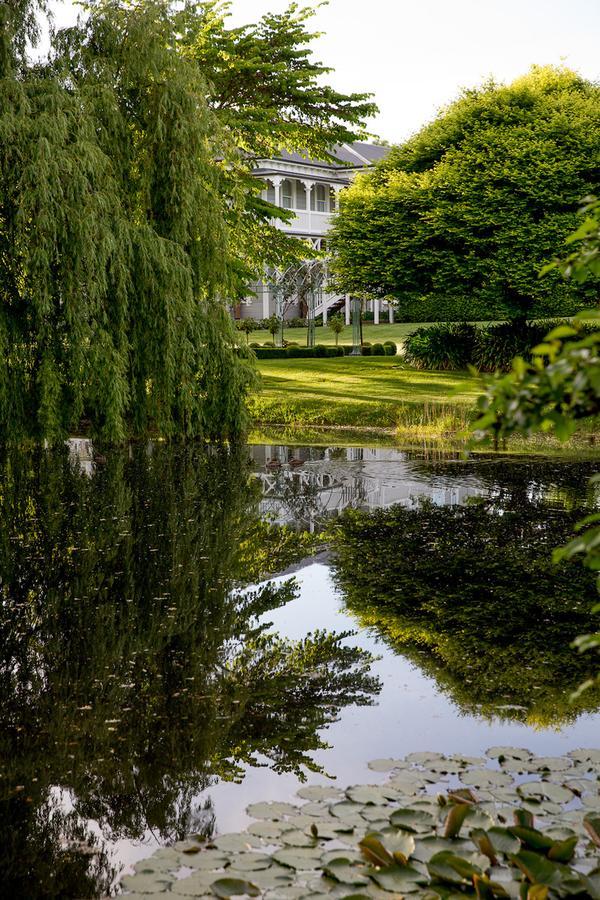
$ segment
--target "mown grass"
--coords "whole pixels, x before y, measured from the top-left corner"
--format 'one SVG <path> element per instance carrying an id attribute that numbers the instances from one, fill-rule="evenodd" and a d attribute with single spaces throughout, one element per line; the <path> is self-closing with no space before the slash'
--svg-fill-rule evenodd
<path id="1" fill-rule="evenodd" d="M 394 342 L 400 347 L 408 334 L 420 327 L 422 323 L 398 323 L 394 324 L 382 323 L 376 326 L 371 323 L 363 323 L 363 341 L 373 343 L 383 343 L 388 340 Z M 306 328 L 285 328 L 284 333 L 284 341 L 297 343 L 301 346 L 306 346 L 307 332 Z M 320 326 L 315 329 L 316 344 L 333 345 L 337 342 L 334 333 L 327 327 Z M 267 331 L 262 329 L 251 333 L 248 341 L 262 344 L 272 342 L 272 335 Z M 346 326 L 339 336 L 339 344 L 352 344 L 352 326 Z M 245 342 L 245 336 L 241 339 Z"/>
<path id="2" fill-rule="evenodd" d="M 301 427 L 326 426 L 354 428 L 405 429 L 422 433 L 440 434 L 457 431 L 466 426 L 471 418 L 475 400 L 481 391 L 477 379 L 466 373 L 418 371 L 404 366 L 397 357 L 346 357 L 337 359 L 261 360 L 258 365 L 262 376 L 262 390 L 250 399 L 250 412 L 255 423 Z"/>

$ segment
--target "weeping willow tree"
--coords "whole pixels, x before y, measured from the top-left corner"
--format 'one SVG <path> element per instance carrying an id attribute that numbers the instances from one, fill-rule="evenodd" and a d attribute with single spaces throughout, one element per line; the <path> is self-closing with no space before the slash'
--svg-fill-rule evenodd
<path id="1" fill-rule="evenodd" d="M 234 333 L 221 297 L 226 297 L 233 278 L 227 205 L 221 187 L 223 172 L 219 125 L 207 102 L 207 89 L 198 67 L 175 50 L 174 20 L 162 2 L 124 8 L 113 2 L 94 9 L 84 24 L 58 35 L 50 61 L 45 65 L 22 67 L 18 21 L 4 18 L 0 103 L 0 437 L 5 441 L 33 438 L 55 442 L 86 418 L 104 439 L 112 442 L 153 429 L 166 436 L 234 437 L 243 426 L 243 402 L 253 371 L 236 347 Z M 23 5 L 23 22 L 30 11 Z"/>

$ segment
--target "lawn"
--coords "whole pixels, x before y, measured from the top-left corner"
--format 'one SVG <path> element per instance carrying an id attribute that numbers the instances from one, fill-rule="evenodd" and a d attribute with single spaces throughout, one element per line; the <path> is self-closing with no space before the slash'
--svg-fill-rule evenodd
<path id="1" fill-rule="evenodd" d="M 421 326 L 421 323 L 403 323 L 374 325 L 370 323 L 363 323 L 363 340 L 370 343 L 383 342 L 390 340 L 400 345 L 408 334 Z M 307 328 L 285 328 L 284 333 L 284 339 L 288 342 L 295 342 L 305 347 L 307 339 Z M 316 327 L 316 344 L 332 345 L 336 343 L 336 337 L 328 327 Z M 262 344 L 266 342 L 272 343 L 272 334 L 262 329 L 251 333 L 249 342 L 256 342 Z M 339 344 L 352 344 L 352 326 L 346 326 L 339 336 Z"/>
<path id="2" fill-rule="evenodd" d="M 459 429 L 467 424 L 476 398 L 481 391 L 477 379 L 465 373 L 419 371 L 405 366 L 398 357 L 345 357 L 332 359 L 261 360 L 258 364 L 262 377 L 262 390 L 250 399 L 250 408 L 254 422 L 265 425 L 310 426 L 341 426 L 357 428 L 406 428 L 426 432 L 445 433 Z"/>

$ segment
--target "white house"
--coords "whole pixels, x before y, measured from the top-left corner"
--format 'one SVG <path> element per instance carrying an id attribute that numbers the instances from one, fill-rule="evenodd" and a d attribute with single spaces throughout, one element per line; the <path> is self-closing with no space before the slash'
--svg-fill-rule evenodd
<path id="1" fill-rule="evenodd" d="M 274 222 L 280 229 L 296 237 L 310 241 L 316 250 L 324 250 L 332 218 L 338 207 L 340 192 L 350 184 L 356 173 L 363 171 L 388 154 L 389 148 L 379 145 L 357 142 L 338 146 L 332 152 L 333 159 L 325 162 L 307 159 L 296 153 L 283 153 L 277 159 L 256 159 L 254 174 L 266 183 L 267 187 L 262 196 L 275 205 L 294 212 L 296 216 L 288 223 Z M 275 292 L 266 280 L 252 286 L 255 295 L 248 298 L 236 310 L 236 318 L 264 319 L 275 313 Z M 315 310 L 317 316 L 322 314 L 326 323 L 328 312 L 345 307 L 346 323 L 350 324 L 350 299 L 334 294 L 325 294 Z M 306 314 L 299 301 L 292 301 L 285 312 L 286 319 Z M 369 305 L 373 310 L 375 323 L 379 321 L 381 306 L 387 307 L 386 302 L 374 301 Z M 389 306 L 388 316 L 393 322 L 393 310 Z"/>

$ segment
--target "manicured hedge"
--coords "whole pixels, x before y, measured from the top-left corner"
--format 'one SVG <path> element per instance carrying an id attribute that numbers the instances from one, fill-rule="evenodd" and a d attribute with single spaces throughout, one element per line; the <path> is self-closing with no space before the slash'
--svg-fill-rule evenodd
<path id="1" fill-rule="evenodd" d="M 471 295 L 462 298 L 427 295 L 411 302 L 403 299 L 395 313 L 395 322 L 422 322 L 441 323 L 467 321 L 485 321 L 502 320 L 506 315 L 506 310 L 500 305 L 496 309 L 488 302 L 479 301 Z M 561 293 L 555 297 L 548 296 L 534 304 L 530 315 L 531 319 L 551 318 L 564 316 L 568 317 L 574 315 L 590 305 L 589 300 L 566 297 Z"/>
<path id="2" fill-rule="evenodd" d="M 344 356 L 344 347 L 340 346 L 336 347 L 332 346 L 318 345 L 313 348 L 287 346 L 286 348 L 260 347 L 253 348 L 255 355 L 257 359 L 278 359 L 333 358 Z"/>

